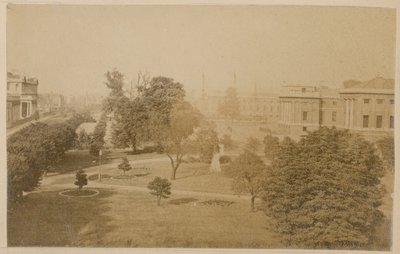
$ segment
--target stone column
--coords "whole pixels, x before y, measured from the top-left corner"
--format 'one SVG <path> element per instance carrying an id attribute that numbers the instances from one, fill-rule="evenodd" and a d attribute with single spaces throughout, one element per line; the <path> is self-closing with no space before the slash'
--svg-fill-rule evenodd
<path id="1" fill-rule="evenodd" d="M 354 128 L 353 127 L 354 118 L 353 120 L 354 117 L 354 99 L 351 99 L 350 102 L 350 128 Z"/>
<path id="2" fill-rule="evenodd" d="M 345 117 L 344 115 L 345 121 L 345 127 L 349 126 L 348 125 L 348 114 L 349 102 L 346 98 L 345 100 Z"/>

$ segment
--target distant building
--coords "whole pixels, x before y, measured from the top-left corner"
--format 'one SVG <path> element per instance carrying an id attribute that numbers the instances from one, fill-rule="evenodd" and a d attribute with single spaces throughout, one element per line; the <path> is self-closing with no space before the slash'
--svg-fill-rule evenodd
<path id="1" fill-rule="evenodd" d="M 35 78 L 28 78 L 20 74 L 9 72 L 7 74 L 7 119 L 6 117 L 7 124 L 7 128 L 29 121 L 33 119 L 38 118 L 37 105 L 37 99 L 38 97 L 37 92 L 39 81 Z"/>
<path id="2" fill-rule="evenodd" d="M 345 81 L 342 90 L 333 90 L 325 87 L 303 86 L 286 86 L 279 96 L 280 113 L 279 124 L 280 129 L 291 135 L 300 135 L 308 131 L 317 129 L 321 126 L 327 126 L 348 129 L 368 135 L 376 135 L 378 136 L 393 133 L 394 123 L 394 80 L 379 77 L 365 82 L 355 81 Z"/>
<path id="3" fill-rule="evenodd" d="M 45 93 L 47 94 L 39 94 L 38 97 L 38 108 L 40 113 L 43 114 L 59 111 L 61 109 L 65 106 L 65 100 L 63 95 L 59 94 L 49 93 Z"/>
<path id="4" fill-rule="evenodd" d="M 240 106 L 239 118 L 246 120 L 260 120 L 270 122 L 277 122 L 279 115 L 279 100 L 277 95 L 270 94 L 256 93 L 251 94 L 237 94 Z M 211 95 L 203 94 L 201 98 L 196 101 L 195 104 L 204 115 L 215 118 L 223 117 L 219 111 L 219 105 L 224 101 L 225 97 L 225 93 L 218 92 Z"/>

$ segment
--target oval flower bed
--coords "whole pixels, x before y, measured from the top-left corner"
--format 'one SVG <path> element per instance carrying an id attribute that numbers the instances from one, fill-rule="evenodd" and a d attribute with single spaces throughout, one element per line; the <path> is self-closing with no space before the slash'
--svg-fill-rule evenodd
<path id="1" fill-rule="evenodd" d="M 94 189 L 84 189 L 80 190 L 76 189 L 70 189 L 66 190 L 59 192 L 59 195 L 69 197 L 93 197 L 99 194 L 99 191 Z"/>

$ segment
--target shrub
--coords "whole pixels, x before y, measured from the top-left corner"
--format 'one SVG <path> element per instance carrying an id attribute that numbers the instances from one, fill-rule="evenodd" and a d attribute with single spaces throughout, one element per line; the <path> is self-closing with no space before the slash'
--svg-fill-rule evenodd
<path id="1" fill-rule="evenodd" d="M 155 177 L 153 181 L 149 182 L 148 187 L 151 191 L 150 193 L 151 195 L 155 195 L 157 198 L 157 205 L 160 206 L 160 202 L 161 198 L 169 198 L 169 195 L 171 195 L 171 182 L 168 181 L 168 179 L 159 177 Z"/>
<path id="2" fill-rule="evenodd" d="M 231 157 L 226 155 L 222 155 L 219 160 L 221 164 L 226 164 L 231 162 L 232 161 Z"/>
<path id="3" fill-rule="evenodd" d="M 82 186 L 86 186 L 88 182 L 87 176 L 83 170 L 81 169 L 77 171 L 76 176 L 76 180 L 74 184 L 77 185 L 79 190 L 80 190 L 84 187 Z"/>
<path id="4" fill-rule="evenodd" d="M 125 156 L 124 158 L 123 156 L 122 161 L 118 166 L 118 167 L 121 171 L 122 169 L 124 176 L 126 171 L 130 171 L 132 168 L 132 167 L 129 162 L 127 158 Z"/>

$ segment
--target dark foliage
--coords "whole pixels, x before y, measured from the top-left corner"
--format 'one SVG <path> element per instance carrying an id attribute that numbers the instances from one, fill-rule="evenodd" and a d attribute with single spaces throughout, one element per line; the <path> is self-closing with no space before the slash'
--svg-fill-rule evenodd
<path id="1" fill-rule="evenodd" d="M 157 198 L 157 204 L 159 207 L 161 198 L 169 198 L 169 197 L 171 194 L 171 182 L 168 181 L 168 179 L 159 177 L 158 176 L 154 178 L 153 181 L 149 182 L 148 187 L 149 190 L 150 188 L 150 194 L 155 195 Z"/>
<path id="2" fill-rule="evenodd" d="M 87 174 L 81 169 L 77 171 L 76 176 L 76 181 L 73 183 L 78 186 L 79 190 L 80 190 L 84 187 L 82 186 L 86 186 L 88 182 L 87 175 Z"/>
<path id="3" fill-rule="evenodd" d="M 383 189 L 379 179 L 383 176 L 382 162 L 371 144 L 363 139 L 348 132 L 324 127 L 309 133 L 298 142 L 285 138 L 280 144 L 277 152 L 272 162 L 272 169 L 269 173 L 264 188 L 265 192 L 263 198 L 266 213 L 274 219 L 274 228 L 283 238 L 289 246 L 309 248 L 360 248 L 367 245 L 371 242 L 374 231 L 384 218 L 382 212 L 378 209 L 382 202 Z"/>
<path id="4" fill-rule="evenodd" d="M 40 180 L 43 173 L 50 168 L 54 168 L 65 157 L 65 152 L 73 147 L 76 137 L 75 130 L 86 118 L 79 114 L 73 114 L 73 116 L 64 123 L 60 123 L 49 125 L 40 122 L 32 124 L 13 134 L 7 141 L 7 159 L 8 181 L 8 202 L 13 203 L 21 199 L 23 192 L 31 191 L 40 184 Z"/>

